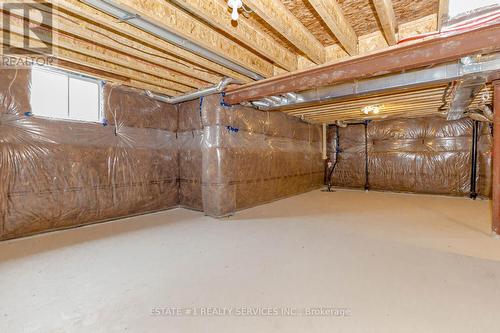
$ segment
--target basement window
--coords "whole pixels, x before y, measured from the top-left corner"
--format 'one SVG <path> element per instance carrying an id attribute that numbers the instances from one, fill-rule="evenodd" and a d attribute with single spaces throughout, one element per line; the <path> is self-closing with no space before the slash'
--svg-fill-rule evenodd
<path id="1" fill-rule="evenodd" d="M 42 117 L 80 121 L 95 122 L 99 122 L 101 118 L 101 91 L 102 81 L 95 79 L 49 68 L 41 67 L 33 67 L 31 81 L 31 106 L 33 115 Z"/>

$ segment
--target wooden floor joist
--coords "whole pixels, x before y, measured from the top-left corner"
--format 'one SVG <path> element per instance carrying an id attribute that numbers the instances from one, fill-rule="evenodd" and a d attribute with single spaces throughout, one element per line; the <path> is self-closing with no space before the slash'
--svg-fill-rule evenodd
<path id="1" fill-rule="evenodd" d="M 291 73 L 230 89 L 226 92 L 225 103 L 236 104 L 245 101 L 254 100 L 269 96 L 292 92 L 298 92 L 318 87 L 325 86 L 356 79 L 372 77 L 456 60 L 469 55 L 490 53 L 500 51 L 500 22 L 496 24 L 457 34 L 425 40 L 421 42 L 393 47 L 380 52 L 362 56 L 356 56 L 340 62 L 324 65 L 313 68 Z"/>
<path id="2" fill-rule="evenodd" d="M 397 24 L 393 6 L 392 0 L 373 0 L 374 5 L 380 22 L 382 26 L 382 29 L 388 45 L 395 45 L 397 42 L 396 30 Z"/>
<path id="3" fill-rule="evenodd" d="M 153 68 L 157 68 L 159 74 L 164 69 L 178 74 L 185 77 L 184 81 L 178 81 L 190 85 L 194 84 L 200 88 L 208 83 L 215 84 L 221 80 L 221 76 L 214 74 L 207 70 L 192 65 L 174 57 L 163 53 L 155 49 L 126 38 L 122 35 L 106 29 L 96 25 L 92 25 L 80 18 L 61 11 L 55 11 L 58 29 L 95 42 L 112 50 L 135 57 Z"/>
<path id="4" fill-rule="evenodd" d="M 344 15 L 340 6 L 335 0 L 308 0 L 310 3 L 321 17 L 324 22 L 339 41 L 342 46 L 350 55 L 354 55 L 358 54 L 358 39 L 354 30 Z"/>
<path id="5" fill-rule="evenodd" d="M 170 56 L 161 55 L 159 51 L 147 47 L 96 25 L 91 24 L 82 18 L 71 15 L 63 10 L 52 9 L 43 4 L 35 5 L 38 10 L 43 11 L 52 15 L 52 19 L 48 26 L 57 30 L 64 34 L 69 34 L 77 38 L 86 40 L 113 51 L 115 51 L 123 55 L 132 57 L 137 60 L 129 62 L 130 64 L 137 63 L 137 65 L 146 68 L 146 72 L 152 72 L 164 78 L 171 79 L 176 82 L 197 88 L 220 82 L 220 76 L 210 74 L 208 71 L 195 68 L 191 65 L 189 68 Z M 41 18 L 34 15 L 30 17 L 31 22 L 41 24 Z M 8 0 L 8 3 L 24 3 L 20 0 Z"/>
<path id="6" fill-rule="evenodd" d="M 437 30 L 440 31 L 443 25 L 446 21 L 448 18 L 449 4 L 449 0 L 439 0 L 439 5 L 437 19 L 438 20 L 437 25 Z"/>
<path id="7" fill-rule="evenodd" d="M 297 69 L 297 56 L 286 48 L 278 44 L 269 36 L 261 31 L 241 14 L 236 25 L 232 22 L 226 1 L 220 0 L 174 0 L 175 3 L 184 9 L 230 35 L 248 47 L 287 70 L 292 71 Z"/>
<path id="8" fill-rule="evenodd" d="M 96 43 L 97 36 L 86 29 L 79 29 L 78 26 L 70 23 L 66 20 L 57 15 L 53 15 L 52 26 L 47 27 L 48 29 L 57 27 L 58 31 L 54 30 L 55 34 L 58 38 L 55 41 L 59 46 L 68 48 L 71 44 L 75 51 L 118 64 L 138 71 L 156 76 L 160 78 L 168 80 L 192 89 L 208 86 L 210 83 L 184 75 L 153 63 L 150 63 L 142 59 L 142 57 L 132 56 L 128 53 L 119 51 L 100 41 Z M 19 27 L 22 23 L 22 17 L 11 15 L 11 25 Z M 30 17 L 30 23 L 42 24 L 40 19 Z"/>
<path id="9" fill-rule="evenodd" d="M 298 49 L 314 62 L 318 64 L 324 63 L 326 58 L 324 47 L 322 45 L 309 30 L 305 28 L 302 24 L 280 1 L 270 0 L 245 0 L 245 4 L 250 7 L 253 11 L 267 23 L 284 37 Z"/>
<path id="10" fill-rule="evenodd" d="M 131 13 L 138 14 L 144 19 L 168 30 L 229 60 L 249 70 L 259 74 L 265 77 L 270 77 L 274 74 L 273 64 L 236 43 L 170 3 L 162 0 L 113 0 L 119 7 L 125 9 Z"/>
<path id="11" fill-rule="evenodd" d="M 161 72 L 156 71 L 150 67 L 146 66 L 139 66 L 140 62 L 125 55 L 117 53 L 111 50 L 105 49 L 96 44 L 79 39 L 60 33 L 54 33 L 54 39 L 50 36 L 48 31 L 38 27 L 37 32 L 37 38 L 47 43 L 57 42 L 56 46 L 60 49 L 71 50 L 74 55 L 78 54 L 78 59 L 72 59 L 76 61 L 80 59 L 84 56 L 92 57 L 110 65 L 116 65 L 130 73 L 137 78 L 143 78 L 144 81 L 157 86 L 181 92 L 185 92 L 195 90 L 196 86 L 190 86 L 173 81 L 179 78 L 171 73 Z M 10 26 L 11 36 L 18 35 L 21 39 L 23 35 L 22 20 L 15 18 L 11 15 Z"/>
<path id="12" fill-rule="evenodd" d="M 93 29 L 98 28 L 104 29 L 111 32 L 110 37 L 114 38 L 121 35 L 123 39 L 117 39 L 119 42 L 138 49 L 149 54 L 153 50 L 154 55 L 158 57 L 172 57 L 171 60 L 180 62 L 178 68 L 184 68 L 188 71 L 192 71 L 193 75 L 199 75 L 199 79 L 204 79 L 203 72 L 205 68 L 211 76 L 218 74 L 222 76 L 231 77 L 235 78 L 243 82 L 251 82 L 251 79 L 234 71 L 181 48 L 137 28 L 125 23 L 119 22 L 114 18 L 77 0 L 68 0 L 62 1 L 48 0 L 60 9 L 82 18 L 86 18 Z"/>
<path id="13" fill-rule="evenodd" d="M 132 70 L 129 68 L 112 63 L 87 55 L 75 51 L 70 48 L 68 49 L 58 46 L 52 45 L 55 58 L 64 60 L 70 62 L 75 62 L 94 69 L 115 74 L 121 76 L 129 78 L 131 82 L 136 82 L 141 83 L 142 86 L 147 86 L 149 90 L 155 91 L 172 96 L 178 95 L 186 91 L 184 88 L 181 90 L 174 89 L 177 87 L 172 87 L 171 82 L 159 79 L 150 75 Z M 22 47 L 24 40 L 22 33 L 18 34 L 14 33 L 14 29 L 11 28 L 10 35 L 9 46 Z M 46 45 L 38 40 L 31 39 L 30 44 L 34 47 L 43 47 Z M 0 33 L 0 42 L 4 44 L 3 38 Z M 0 32 L 3 32 L 4 30 L 0 28 Z M 43 35 L 40 36 L 44 39 Z"/>

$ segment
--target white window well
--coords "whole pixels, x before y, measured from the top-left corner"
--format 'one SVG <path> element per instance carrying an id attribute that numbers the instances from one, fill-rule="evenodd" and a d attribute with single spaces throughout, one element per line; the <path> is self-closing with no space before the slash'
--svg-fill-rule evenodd
<path id="1" fill-rule="evenodd" d="M 60 119 L 94 122 L 99 122 L 101 119 L 101 89 L 102 81 L 78 75 L 49 68 L 39 67 L 33 67 L 31 79 L 31 102 L 32 114 L 36 116 Z"/>

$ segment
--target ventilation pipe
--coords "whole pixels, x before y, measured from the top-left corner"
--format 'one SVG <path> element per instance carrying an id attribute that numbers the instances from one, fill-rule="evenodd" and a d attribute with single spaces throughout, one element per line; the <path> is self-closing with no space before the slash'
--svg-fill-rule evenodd
<path id="1" fill-rule="evenodd" d="M 338 120 L 337 122 L 336 120 L 336 125 L 341 128 L 345 128 L 347 127 L 347 123 L 344 121 Z"/>
<path id="2" fill-rule="evenodd" d="M 457 85 L 452 98 L 447 116 L 447 120 L 456 120 L 460 119 L 465 116 L 465 112 L 468 110 L 469 106 L 486 83 L 486 78 L 479 76 L 471 76 L 460 81 Z"/>
<path id="3" fill-rule="evenodd" d="M 170 104 L 175 104 L 196 99 L 202 97 L 210 95 L 223 92 L 228 85 L 232 83 L 240 84 L 241 82 L 232 78 L 225 78 L 220 81 L 217 85 L 190 93 L 179 96 L 171 97 L 164 96 L 152 93 L 151 91 L 146 91 L 146 95 L 151 98 L 156 100 Z"/>
<path id="4" fill-rule="evenodd" d="M 492 120 L 491 120 L 482 114 L 474 112 L 468 114 L 468 117 L 476 121 L 483 122 L 492 122 Z"/>
<path id="5" fill-rule="evenodd" d="M 250 102 L 253 106 L 263 110 L 270 110 L 286 108 L 296 108 L 308 103 L 316 103 L 332 101 L 336 99 L 385 92 L 393 89 L 406 88 L 412 88 L 434 84 L 444 84 L 451 81 L 468 79 L 472 76 L 479 76 L 484 77 L 500 69 L 500 53 L 491 55 L 478 57 L 465 57 L 459 61 L 438 65 L 433 67 L 373 78 L 339 84 L 332 86 L 322 87 L 305 91 L 298 93 L 291 92 L 278 96 L 272 96 Z"/>
<path id="6" fill-rule="evenodd" d="M 493 111 L 486 103 L 489 99 L 490 98 L 489 94 L 491 94 L 488 92 L 486 92 L 482 94 L 482 102 L 480 106 L 479 105 L 479 110 L 482 112 L 485 117 L 489 119 L 489 121 L 493 122 Z"/>

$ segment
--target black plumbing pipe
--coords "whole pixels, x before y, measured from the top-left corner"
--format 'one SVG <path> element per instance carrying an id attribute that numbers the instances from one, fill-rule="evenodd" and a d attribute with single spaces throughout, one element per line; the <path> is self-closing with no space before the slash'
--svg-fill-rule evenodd
<path id="1" fill-rule="evenodd" d="M 477 179 L 477 150 L 478 136 L 479 122 L 475 120 L 474 119 L 473 124 L 472 140 L 471 159 L 471 165 L 470 192 L 470 196 L 474 201 L 477 197 L 476 183 Z"/>
<path id="2" fill-rule="evenodd" d="M 331 192 L 332 182 L 332 177 L 335 169 L 338 162 L 340 150 L 339 139 L 339 127 L 340 126 L 336 125 L 336 142 L 335 157 L 335 161 L 330 172 L 328 176 L 328 180 L 327 191 L 330 192 Z"/>

